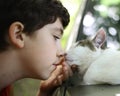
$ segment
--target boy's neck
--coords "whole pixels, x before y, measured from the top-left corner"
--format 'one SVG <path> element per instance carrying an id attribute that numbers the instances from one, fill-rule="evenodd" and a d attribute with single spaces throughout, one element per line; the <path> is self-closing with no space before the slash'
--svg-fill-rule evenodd
<path id="1" fill-rule="evenodd" d="M 0 69 L 1 67 L 0 74 L 0 90 L 1 90 L 12 83 L 18 79 L 22 78 L 22 72 L 20 68 L 21 67 L 17 65 L 19 65 L 19 60 L 16 59 L 18 59 L 15 53 L 16 52 L 4 52 L 0 54 Z"/>

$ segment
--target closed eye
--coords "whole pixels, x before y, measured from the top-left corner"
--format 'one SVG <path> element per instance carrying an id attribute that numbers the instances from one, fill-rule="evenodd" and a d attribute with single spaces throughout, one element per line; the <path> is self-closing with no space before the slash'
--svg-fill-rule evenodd
<path id="1" fill-rule="evenodd" d="M 55 35 L 53 36 L 55 40 L 57 40 L 61 38 L 59 37 Z"/>

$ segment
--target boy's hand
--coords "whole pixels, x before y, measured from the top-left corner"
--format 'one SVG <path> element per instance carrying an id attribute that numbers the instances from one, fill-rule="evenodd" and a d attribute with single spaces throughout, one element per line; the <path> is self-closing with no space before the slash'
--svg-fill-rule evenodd
<path id="1" fill-rule="evenodd" d="M 66 80 L 70 75 L 71 77 L 72 73 L 70 66 L 64 62 L 61 63 L 63 64 L 58 65 L 55 71 L 53 71 L 53 72 L 49 78 L 48 80 L 42 81 L 41 82 L 40 91 L 38 96 L 52 96 L 52 95 L 56 88 L 60 86 L 64 80 Z"/>

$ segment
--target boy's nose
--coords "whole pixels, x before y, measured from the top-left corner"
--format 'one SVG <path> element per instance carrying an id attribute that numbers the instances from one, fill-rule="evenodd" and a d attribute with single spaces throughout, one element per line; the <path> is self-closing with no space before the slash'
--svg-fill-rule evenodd
<path id="1" fill-rule="evenodd" d="M 66 55 L 65 51 L 62 50 L 57 52 L 57 57 L 62 57 L 66 56 Z"/>

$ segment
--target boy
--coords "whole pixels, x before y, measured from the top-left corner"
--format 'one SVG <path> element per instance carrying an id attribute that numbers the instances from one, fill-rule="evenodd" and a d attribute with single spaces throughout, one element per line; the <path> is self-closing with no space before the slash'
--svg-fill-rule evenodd
<path id="1" fill-rule="evenodd" d="M 58 87 L 62 82 L 62 81 L 66 79 L 71 73 L 69 66 L 68 66 L 63 59 L 61 63 L 61 59 L 65 56 L 65 53 L 61 50 L 60 40 L 62 37 L 63 33 L 63 29 L 68 25 L 69 21 L 69 15 L 65 7 L 57 0 L 1 0 L 0 3 L 0 13 L 1 11 L 0 20 L 0 96 L 9 96 L 10 94 L 7 89 L 10 87 L 6 87 L 13 83 L 17 80 L 25 78 L 32 78 L 44 80 L 46 80 L 41 83 L 40 91 L 38 95 L 39 96 L 51 96 L 57 86 Z"/>

